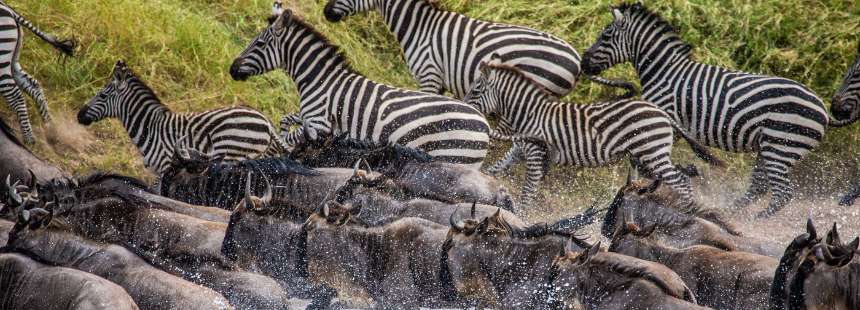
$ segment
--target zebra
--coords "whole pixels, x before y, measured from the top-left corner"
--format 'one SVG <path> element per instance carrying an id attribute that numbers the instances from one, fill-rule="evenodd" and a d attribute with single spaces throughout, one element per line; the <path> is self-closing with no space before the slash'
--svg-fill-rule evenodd
<path id="1" fill-rule="evenodd" d="M 525 156 L 527 168 L 527 179 L 522 191 L 521 205 L 530 206 L 550 161 L 556 164 L 589 167 L 606 166 L 628 155 L 634 167 L 672 187 L 688 205 L 692 202 L 690 179 L 673 165 L 670 156 L 674 140 L 673 130 L 690 143 L 696 154 L 714 165 L 723 165 L 689 136 L 663 111 L 653 104 L 645 101 L 627 99 L 583 105 L 572 104 L 561 101 L 551 92 L 544 88 L 519 69 L 504 64 L 495 58 L 481 67 L 481 74 L 465 100 L 486 115 L 497 115 L 499 134 L 490 135 L 494 138 L 512 134 L 540 140 L 545 143 L 524 143 L 522 147 L 511 150 L 523 154 L 506 155 L 506 157 Z"/>
<path id="2" fill-rule="evenodd" d="M 234 161 L 257 158 L 261 156 L 276 156 L 285 152 L 286 146 L 280 139 L 273 126 L 263 114 L 253 109 L 242 107 L 222 108 L 205 112 L 182 114 L 173 112 L 161 102 L 153 90 L 146 85 L 121 59 L 114 67 L 111 80 L 80 110 L 77 117 L 79 123 L 86 126 L 105 118 L 118 118 L 143 157 L 144 165 L 152 172 L 159 175 L 163 173 L 170 163 L 177 146 L 196 150 L 229 161 Z"/>
<path id="3" fill-rule="evenodd" d="M 672 25 L 637 2 L 611 9 L 615 19 L 603 30 L 598 39 L 585 53 L 582 70 L 587 74 L 597 74 L 619 63 L 632 62 L 640 78 L 643 99 L 654 103 L 665 111 L 700 143 L 730 152 L 756 152 L 758 156 L 747 192 L 733 203 L 733 208 L 742 208 L 757 201 L 770 190 L 773 194 L 768 207 L 756 216 L 760 218 L 773 215 L 792 201 L 792 185 L 789 178 L 792 167 L 819 144 L 830 121 L 821 99 L 804 85 L 784 78 L 740 72 L 696 62 L 690 58 L 692 47 L 684 42 Z"/>
<path id="4" fill-rule="evenodd" d="M 377 83 L 355 72 L 338 49 L 312 27 L 286 9 L 274 22 L 261 32 L 235 60 L 229 71 L 234 80 L 243 80 L 279 68 L 287 72 L 294 80 L 301 98 L 300 111 L 302 126 L 285 136 L 285 143 L 291 147 L 306 142 L 308 138 L 346 134 L 350 138 L 384 144 L 397 144 L 425 151 L 437 160 L 478 168 L 487 153 L 489 125 L 480 112 L 465 103 L 438 95 L 402 89 Z"/>
<path id="5" fill-rule="evenodd" d="M 399 43 L 411 73 L 418 82 L 422 91 L 439 94 L 449 91 L 454 98 L 462 99 L 479 74 L 477 67 L 495 53 L 501 55 L 505 64 L 514 66 L 558 96 L 564 96 L 574 88 L 581 73 L 579 53 L 565 41 L 547 33 L 525 27 L 477 20 L 458 13 L 442 10 L 434 1 L 420 0 L 329 0 L 324 9 L 324 16 L 328 21 L 338 22 L 348 16 L 367 11 L 377 10 Z M 596 82 L 610 86 L 627 88 L 630 97 L 633 89 L 632 84 L 595 77 L 588 77 Z"/>
<path id="6" fill-rule="evenodd" d="M 848 70 L 845 75 L 841 86 L 832 98 L 830 110 L 835 120 L 831 122 L 830 126 L 838 127 L 850 125 L 860 117 L 860 45 L 858 45 L 857 56 L 852 66 Z"/>
<path id="7" fill-rule="evenodd" d="M 20 26 L 23 26 L 67 56 L 73 55 L 76 44 L 74 40 L 59 40 L 50 34 L 44 33 L 2 1 L 0 1 L 0 93 L 13 111 L 17 114 L 25 143 L 30 144 L 35 142 L 25 101 L 22 91 L 32 98 L 35 102 L 42 119 L 46 122 L 51 120 L 47 101 L 40 83 L 23 70 L 19 61 L 20 53 L 23 43 L 23 32 Z"/>
<path id="8" fill-rule="evenodd" d="M 855 122 L 860 116 L 860 45 L 858 45 L 857 56 L 852 66 L 850 66 L 843 79 L 842 85 L 834 95 L 831 102 L 830 110 L 835 120 L 830 126 L 846 126 Z M 846 206 L 852 205 L 857 198 L 860 197 L 860 184 L 857 184 L 852 190 L 840 199 L 840 205 Z"/>

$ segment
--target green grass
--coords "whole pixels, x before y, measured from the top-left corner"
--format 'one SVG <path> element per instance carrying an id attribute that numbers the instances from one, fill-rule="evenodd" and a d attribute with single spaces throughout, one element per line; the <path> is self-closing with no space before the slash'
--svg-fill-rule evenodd
<path id="1" fill-rule="evenodd" d="M 259 109 L 277 121 L 283 114 L 296 111 L 298 99 L 292 82 L 280 72 L 242 82 L 232 82 L 227 72 L 230 63 L 264 24 L 271 5 L 271 0 L 135 0 L 20 1 L 7 1 L 42 29 L 59 36 L 76 38 L 81 46 L 78 57 L 58 61 L 57 53 L 28 33 L 21 62 L 25 68 L 43 83 L 55 116 L 73 120 L 76 112 L 105 83 L 115 61 L 122 58 L 159 93 L 164 102 L 177 111 L 198 111 L 224 106 L 244 104 Z M 823 98 L 829 98 L 838 87 L 843 73 L 855 56 L 860 20 L 860 6 L 853 1 L 771 0 L 678 1 L 656 0 L 647 3 L 679 28 L 684 39 L 695 47 L 693 56 L 701 61 L 746 71 L 773 74 L 797 80 L 808 85 Z M 611 19 L 607 5 L 598 1 L 556 0 L 442 0 L 443 7 L 482 19 L 530 26 L 563 37 L 582 53 L 593 42 L 600 31 Z M 290 6 L 342 48 L 357 70 L 378 81 L 410 88 L 416 87 L 404 64 L 397 44 L 376 13 L 354 16 L 339 24 L 327 23 L 322 16 L 323 0 L 290 1 Z M 35 148 L 40 155 L 73 171 L 80 172 L 97 168 L 147 177 L 139 156 L 117 121 L 103 121 L 87 129 L 95 138 L 82 152 L 70 152 L 51 143 L 40 142 Z M 848 176 L 857 176 L 859 128 L 855 127 L 831 131 L 822 146 L 801 165 L 798 180 L 810 192 L 846 187 Z M 544 191 L 564 203 L 579 203 L 607 193 L 620 181 L 624 165 L 605 169 L 555 169 Z M 744 180 L 750 169 L 750 156 L 720 153 L 731 165 L 727 170 L 713 173 L 720 180 Z M 583 83 L 569 99 L 584 103 L 606 95 L 601 87 Z M 606 75 L 634 80 L 635 75 L 630 65 L 611 69 Z M 685 150 L 678 150 L 678 161 L 699 163 Z M 0 110 L 13 125 L 8 108 Z M 47 140 L 43 132 L 39 140 Z"/>

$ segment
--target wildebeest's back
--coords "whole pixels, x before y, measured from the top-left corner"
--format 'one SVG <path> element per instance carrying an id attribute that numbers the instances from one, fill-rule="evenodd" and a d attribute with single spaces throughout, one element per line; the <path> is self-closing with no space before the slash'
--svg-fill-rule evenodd
<path id="1" fill-rule="evenodd" d="M 0 247 L 2 247 L 6 245 L 8 239 L 8 235 L 14 225 L 14 223 L 4 220 L 0 219 Z"/>
<path id="2" fill-rule="evenodd" d="M 31 309 L 48 310 L 55 309 L 92 310 L 102 309 L 133 310 L 138 309 L 137 305 L 123 288 L 105 279 L 92 274 L 69 268 L 45 266 L 19 254 L 0 254 L 0 301 L 0 308 L 7 309 Z"/>
<path id="3" fill-rule="evenodd" d="M 388 259 L 385 263 L 385 278 L 382 283 L 383 294 L 372 297 L 387 299 L 392 303 L 403 305 L 426 306 L 424 307 L 444 306 L 442 298 L 442 289 L 439 282 L 440 259 L 441 247 L 444 242 L 448 231 L 448 227 L 418 218 L 404 218 L 387 227 L 384 234 L 387 246 Z"/>
<path id="4" fill-rule="evenodd" d="M 690 273 L 676 270 L 694 290 L 702 304 L 718 308 L 738 309 L 751 308 L 762 308 L 767 306 L 769 291 L 778 263 L 775 259 L 766 256 L 743 252 L 731 252 L 707 246 L 693 246 L 686 249 L 685 263 L 673 265 L 686 265 Z"/>

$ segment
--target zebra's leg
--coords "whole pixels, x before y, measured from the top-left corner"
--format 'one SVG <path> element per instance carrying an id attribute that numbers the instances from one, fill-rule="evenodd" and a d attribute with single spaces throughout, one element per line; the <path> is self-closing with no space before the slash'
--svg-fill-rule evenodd
<path id="1" fill-rule="evenodd" d="M 789 173 L 797 159 L 786 156 L 780 156 L 777 154 L 790 154 L 784 150 L 780 150 L 774 147 L 763 147 L 759 155 L 764 161 L 764 168 L 772 194 L 771 200 L 767 209 L 761 212 L 756 216 L 759 218 L 768 217 L 776 213 L 790 203 L 793 197 L 793 188 L 789 177 Z M 802 159 L 802 154 L 797 157 Z"/>
<path id="2" fill-rule="evenodd" d="M 14 110 L 18 117 L 25 143 L 30 144 L 34 143 L 35 139 L 33 134 L 25 101 L 19 87 L 14 82 L 0 86 L 0 93 L 5 99 L 12 110 Z"/>
<path id="3" fill-rule="evenodd" d="M 500 173 L 506 172 L 510 167 L 518 162 L 522 159 L 522 146 L 518 143 L 514 143 L 510 149 L 506 153 L 503 158 L 498 161 L 489 167 L 486 172 L 490 175 L 495 176 Z"/>
<path id="4" fill-rule="evenodd" d="M 756 202 L 769 191 L 767 180 L 768 181 L 767 173 L 766 173 L 764 160 L 759 156 L 752 172 L 750 183 L 750 185 L 745 194 L 734 202 L 732 206 L 735 209 L 742 209 Z"/>
<path id="5" fill-rule="evenodd" d="M 844 206 L 849 206 L 854 204 L 855 200 L 859 197 L 860 197 L 860 184 L 856 185 L 853 189 L 840 199 L 839 205 Z"/>
<path id="6" fill-rule="evenodd" d="M 530 207 L 537 194 L 537 191 L 545 175 L 548 166 L 547 159 L 547 150 L 543 147 L 533 143 L 529 143 L 523 146 L 525 155 L 527 171 L 526 181 L 523 187 L 521 198 L 521 208 L 526 208 Z"/>
<path id="7" fill-rule="evenodd" d="M 39 82 L 24 71 L 18 63 L 14 63 L 13 77 L 17 85 L 37 103 L 37 107 L 43 120 L 46 121 L 50 121 L 50 117 L 48 103 L 46 99 L 42 88 Z"/>
<path id="8" fill-rule="evenodd" d="M 655 154 L 641 155 L 636 159 L 631 161 L 639 164 L 645 170 L 645 175 L 649 175 L 660 179 L 662 183 L 670 187 L 680 196 L 680 200 L 684 207 L 688 206 L 692 204 L 692 188 L 690 178 L 679 170 L 671 161 L 669 152 L 660 152 Z"/>

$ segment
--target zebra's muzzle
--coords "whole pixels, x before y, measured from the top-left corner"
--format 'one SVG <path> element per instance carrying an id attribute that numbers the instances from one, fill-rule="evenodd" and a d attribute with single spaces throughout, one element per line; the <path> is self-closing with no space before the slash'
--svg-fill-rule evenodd
<path id="1" fill-rule="evenodd" d="M 79 112 L 77 116 L 77 121 L 78 119 L 79 124 L 86 126 L 87 126 L 93 123 L 93 118 L 87 115 L 88 109 L 89 111 L 89 106 L 84 106 Z"/>
<path id="2" fill-rule="evenodd" d="M 243 70 L 241 67 L 241 59 L 238 59 L 231 65 L 230 70 L 230 74 L 233 80 L 238 81 L 244 81 L 248 79 L 251 75 L 251 72 L 246 71 L 248 70 Z"/>

